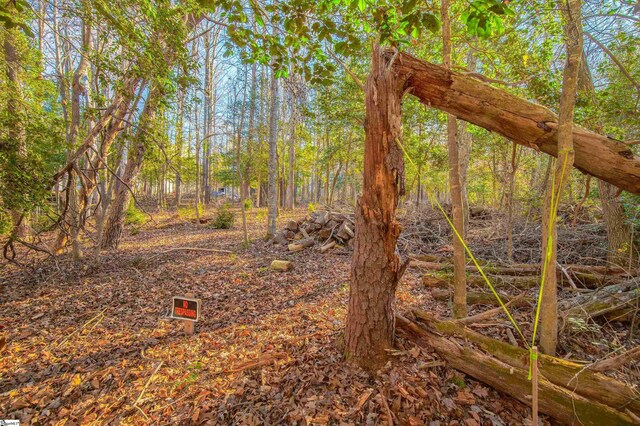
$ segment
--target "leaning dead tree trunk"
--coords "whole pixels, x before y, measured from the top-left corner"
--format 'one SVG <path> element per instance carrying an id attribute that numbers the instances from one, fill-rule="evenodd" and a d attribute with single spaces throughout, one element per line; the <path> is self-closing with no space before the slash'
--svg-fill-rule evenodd
<path id="1" fill-rule="evenodd" d="M 373 48 L 371 73 L 367 81 L 365 93 L 366 110 L 364 172 L 363 191 L 356 208 L 356 232 L 352 265 L 352 278 L 346 330 L 346 357 L 360 366 L 370 370 L 380 367 L 386 360 L 386 350 L 392 348 L 394 333 L 394 316 L 393 307 L 397 284 L 406 267 L 396 254 L 396 244 L 400 231 L 400 226 L 396 220 L 396 211 L 399 198 L 404 192 L 404 164 L 403 153 L 398 143 L 401 136 L 401 100 L 404 90 L 405 78 L 399 78 L 396 72 L 390 65 L 390 59 L 381 54 L 380 46 Z"/>
<path id="2" fill-rule="evenodd" d="M 421 102 L 491 131 L 498 133 L 519 144 L 541 151 L 553 156 L 557 156 L 558 126 L 558 118 L 553 112 L 546 108 L 484 83 L 475 77 L 451 71 L 443 67 L 420 60 L 406 53 L 399 53 L 392 65 L 399 77 L 408 79 L 407 86 L 412 88 L 410 93 L 420 99 Z M 575 167 L 584 172 L 599 178 L 634 194 L 640 194 L 640 158 L 632 153 L 628 145 L 597 134 L 577 126 L 573 126 L 573 138 L 575 153 Z M 383 52 L 386 58 L 392 58 L 396 52 L 390 49 Z"/>

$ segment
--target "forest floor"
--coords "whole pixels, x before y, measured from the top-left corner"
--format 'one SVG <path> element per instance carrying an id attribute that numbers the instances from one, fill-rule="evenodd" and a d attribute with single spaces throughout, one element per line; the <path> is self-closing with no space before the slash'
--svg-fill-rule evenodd
<path id="1" fill-rule="evenodd" d="M 339 251 L 321 254 L 311 249 L 292 254 L 263 240 L 266 218 L 264 209 L 253 209 L 249 216 L 250 246 L 243 247 L 239 217 L 233 230 L 215 230 L 168 213 L 154 215 L 155 221 L 132 233 L 130 227 L 119 250 L 75 262 L 66 256 L 58 259 L 59 269 L 51 260 L 39 263 L 34 269 L 3 268 L 0 272 L 0 331 L 8 340 L 0 355 L 0 419 L 19 419 L 25 424 L 248 424 L 334 424 L 481 425 L 526 424 L 531 413 L 528 407 L 448 367 L 445 361 L 400 337 L 391 362 L 374 377 L 344 363 L 340 346 L 348 299 L 350 255 Z M 419 307 L 447 316 L 447 304 L 432 300 L 417 271 L 409 269 L 398 289 L 398 311 Z M 172 297 L 190 292 L 202 300 L 202 316 L 192 337 L 185 334 L 179 321 L 167 318 Z M 295 261 L 294 271 L 282 273 L 268 269 L 275 258 Z M 280 215 L 279 225 L 306 215 L 306 209 Z M 178 249 L 187 247 L 229 250 L 234 254 Z"/>

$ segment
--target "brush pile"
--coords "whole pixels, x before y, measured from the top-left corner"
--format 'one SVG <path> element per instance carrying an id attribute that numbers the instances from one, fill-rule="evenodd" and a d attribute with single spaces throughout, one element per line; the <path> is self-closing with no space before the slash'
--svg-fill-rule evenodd
<path id="1" fill-rule="evenodd" d="M 355 223 L 353 214 L 333 212 L 328 210 L 323 210 L 314 212 L 299 220 L 290 220 L 284 228 L 276 234 L 273 240 L 274 244 L 288 245 L 288 250 L 292 252 L 303 250 L 319 244 L 319 251 L 323 253 L 333 248 L 340 247 L 344 247 L 353 248 L 353 239 L 355 235 Z"/>

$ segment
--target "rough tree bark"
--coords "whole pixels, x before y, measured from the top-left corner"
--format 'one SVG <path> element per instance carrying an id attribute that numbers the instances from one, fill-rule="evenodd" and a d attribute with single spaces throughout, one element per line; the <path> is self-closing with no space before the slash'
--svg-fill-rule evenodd
<path id="1" fill-rule="evenodd" d="M 454 227 L 461 237 L 465 236 L 463 201 L 460 173 L 460 167 L 458 139 L 458 128 L 455 116 L 447 113 L 447 138 L 449 165 L 449 182 L 452 205 L 452 219 Z M 467 314 L 466 289 L 465 260 L 465 250 L 462 242 L 455 233 L 452 232 L 454 276 L 453 282 L 454 290 L 452 313 L 454 318 L 464 318 Z M 443 62 L 446 69 L 451 69 L 451 42 L 450 33 L 449 0 L 442 0 L 441 5 L 442 34 L 443 38 Z"/>
<path id="2" fill-rule="evenodd" d="M 393 65 L 399 76 L 408 78 L 408 84 L 412 89 L 410 93 L 429 106 L 454 115 L 466 121 L 502 135 L 518 144 L 541 151 L 553 156 L 557 156 L 558 118 L 553 112 L 546 108 L 484 83 L 475 76 L 471 76 L 447 70 L 443 67 L 420 60 L 406 53 L 399 53 Z M 632 193 L 640 195 L 640 158 L 633 153 L 628 145 L 600 135 L 577 126 L 573 126 L 573 137 L 575 153 L 575 167 L 584 172 L 608 182 Z M 385 56 L 390 57 L 394 55 L 393 50 L 386 50 Z"/>
<path id="3" fill-rule="evenodd" d="M 632 230 L 630 225 L 627 221 L 625 212 L 623 207 L 616 195 L 617 189 L 612 185 L 598 179 L 598 186 L 605 225 L 607 233 L 607 237 L 609 249 L 608 256 L 608 261 L 616 265 L 633 267 L 637 253 L 632 236 Z"/>
<path id="4" fill-rule="evenodd" d="M 396 220 L 396 211 L 399 198 L 404 192 L 404 163 L 402 150 L 396 142 L 401 136 L 401 99 L 403 95 L 405 79 L 399 77 L 390 64 L 390 59 L 381 54 L 380 47 L 376 45 L 373 50 L 371 73 L 366 83 L 365 103 L 366 107 L 364 172 L 363 191 L 356 208 L 356 232 L 352 265 L 352 277 L 346 329 L 346 357 L 365 369 L 374 370 L 384 364 L 387 355 L 386 350 L 392 347 L 394 336 L 394 315 L 393 308 L 397 284 L 406 267 L 396 254 L 396 244 L 400 231 L 400 226 Z"/>
<path id="5" fill-rule="evenodd" d="M 548 187 L 544 205 L 542 231 L 542 260 L 547 262 L 547 267 L 544 273 L 544 288 L 542 288 L 540 326 L 540 350 L 547 355 L 555 355 L 557 343 L 558 320 L 557 315 L 557 293 L 556 270 L 557 244 L 557 231 L 555 219 L 559 202 L 565 185 L 569 178 L 575 155 L 573 140 L 573 120 L 578 78 L 583 49 L 581 15 L 581 0 L 566 0 L 566 4 L 562 0 L 558 3 L 565 21 L 564 26 L 564 31 L 567 54 L 566 64 L 563 73 L 562 93 L 560 103 L 557 135 L 558 143 L 558 157 L 556 163 L 555 176 Z"/>

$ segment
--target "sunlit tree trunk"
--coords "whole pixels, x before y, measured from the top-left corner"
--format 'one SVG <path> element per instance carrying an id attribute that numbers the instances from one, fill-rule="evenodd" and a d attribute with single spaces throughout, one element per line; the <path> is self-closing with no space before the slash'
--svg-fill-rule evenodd
<path id="1" fill-rule="evenodd" d="M 237 130 L 236 145 L 236 165 L 238 184 L 241 187 L 243 182 L 244 182 L 242 174 L 242 158 L 241 154 L 242 148 L 242 137 L 244 125 L 246 106 L 246 96 L 247 82 L 245 78 L 243 89 L 243 93 L 240 119 Z M 244 202 L 244 191 L 241 189 L 239 198 L 241 210 L 243 229 L 243 240 L 245 245 L 249 243 L 247 227 L 246 210 Z M 247 70 L 245 65 L 245 75 Z"/>
<path id="2" fill-rule="evenodd" d="M 356 232 L 351 271 L 351 284 L 345 337 L 346 341 L 346 357 L 365 369 L 374 370 L 385 364 L 388 349 L 392 348 L 394 337 L 394 312 L 395 290 L 407 264 L 402 264 L 396 253 L 396 244 L 401 228 L 396 219 L 397 204 L 404 191 L 404 166 L 403 153 L 397 142 L 401 137 L 401 100 L 404 88 L 404 81 L 399 80 L 380 51 L 380 47 L 376 45 L 373 50 L 371 72 L 367 81 L 365 93 L 366 118 L 365 123 L 365 147 L 363 191 L 356 207 Z"/>
<path id="3" fill-rule="evenodd" d="M 251 69 L 251 85 L 249 101 L 249 115 L 248 128 L 247 151 L 247 159 L 243 174 L 242 190 L 241 195 L 243 199 L 251 198 L 251 184 L 253 169 L 252 170 L 253 160 L 253 156 L 255 149 L 256 141 L 255 116 L 257 105 L 257 66 L 254 62 Z M 259 195 L 259 185 L 257 193 Z"/>
<path id="4" fill-rule="evenodd" d="M 582 54 L 581 0 L 567 0 L 566 5 L 562 0 L 559 4 L 565 21 L 564 28 L 565 42 L 567 50 L 567 58 L 563 76 L 562 92 L 560 103 L 558 125 L 558 154 L 555 171 L 555 178 L 551 180 L 552 184 L 548 186 L 543 213 L 543 226 L 542 251 L 543 261 L 547 263 L 544 288 L 542 293 L 540 327 L 540 347 L 542 352 L 549 355 L 555 355 L 558 335 L 556 266 L 557 248 L 557 233 L 555 217 L 563 189 L 570 175 L 575 155 L 573 144 L 573 116 L 577 87 L 577 80 Z"/>
<path id="5" fill-rule="evenodd" d="M 633 268 L 636 262 L 637 252 L 633 239 L 632 227 L 628 222 L 623 206 L 617 196 L 619 190 L 614 186 L 597 178 L 598 187 L 608 241 L 608 249 L 607 260 L 612 264 Z M 580 68 L 579 83 L 587 93 L 592 106 L 596 112 L 595 131 L 603 133 L 603 124 L 598 114 L 600 110 L 595 93 L 595 89 L 588 63 L 586 63 L 586 56 L 583 50 L 582 63 Z M 581 201 L 575 209 L 573 224 L 575 225 L 579 211 L 589 194 L 589 184 L 590 176 L 588 176 L 584 195 Z"/>

